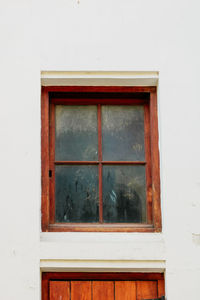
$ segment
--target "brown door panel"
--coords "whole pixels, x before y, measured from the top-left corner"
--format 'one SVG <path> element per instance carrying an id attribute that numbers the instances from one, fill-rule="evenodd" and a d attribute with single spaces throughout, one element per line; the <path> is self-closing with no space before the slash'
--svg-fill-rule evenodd
<path id="1" fill-rule="evenodd" d="M 129 273 L 113 273 L 113 275 L 108 273 L 102 274 L 104 273 L 82 273 L 72 273 L 72 278 L 69 273 L 45 273 L 43 277 L 42 286 L 42 300 L 164 300 L 165 298 L 164 278 L 163 274 L 155 273 L 153 275 L 138 273 L 139 275 L 133 273 L 129 275 Z"/>
<path id="2" fill-rule="evenodd" d="M 70 300 L 70 282 L 66 281 L 50 281 L 49 292 L 49 299 L 52 300 Z"/>

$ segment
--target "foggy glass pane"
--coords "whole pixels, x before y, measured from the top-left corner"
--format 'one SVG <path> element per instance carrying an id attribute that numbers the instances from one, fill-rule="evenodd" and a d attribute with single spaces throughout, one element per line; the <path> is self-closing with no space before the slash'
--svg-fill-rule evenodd
<path id="1" fill-rule="evenodd" d="M 97 106 L 76 106 L 60 105 L 56 105 L 55 112 L 55 159 L 58 161 L 64 161 L 68 160 L 79 161 L 87 160 L 89 161 L 98 159 L 98 144 L 97 121 Z"/>
<path id="2" fill-rule="evenodd" d="M 146 222 L 146 194 L 145 171 L 145 166 L 122 165 L 113 165 L 111 166 L 107 165 L 103 167 L 103 216 L 104 222 L 135 223 L 142 223 Z"/>
<path id="3" fill-rule="evenodd" d="M 119 106 L 102 106 L 102 140 L 103 160 L 112 161 L 144 161 L 145 157 L 144 146 L 144 110 L 143 106 L 125 106 L 121 105 Z"/>
<path id="4" fill-rule="evenodd" d="M 98 166 L 88 166 L 81 165 L 65 166 L 55 166 L 55 197 L 56 201 L 55 205 L 56 209 L 56 222 L 98 222 L 99 217 L 98 198 Z"/>

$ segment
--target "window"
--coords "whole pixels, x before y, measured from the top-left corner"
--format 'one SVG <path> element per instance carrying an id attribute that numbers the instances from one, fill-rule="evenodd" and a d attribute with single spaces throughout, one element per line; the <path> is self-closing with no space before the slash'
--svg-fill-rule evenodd
<path id="1" fill-rule="evenodd" d="M 42 231 L 145 231 L 149 232 L 161 230 L 159 171 L 158 133 L 157 116 L 156 87 L 43 87 L 42 93 Z"/>

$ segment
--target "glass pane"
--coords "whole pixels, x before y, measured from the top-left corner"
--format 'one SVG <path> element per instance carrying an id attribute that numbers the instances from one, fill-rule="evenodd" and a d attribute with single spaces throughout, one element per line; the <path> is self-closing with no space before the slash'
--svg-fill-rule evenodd
<path id="1" fill-rule="evenodd" d="M 98 222 L 99 217 L 98 200 L 98 166 L 85 166 L 75 165 L 71 166 L 55 166 L 55 190 L 56 222 Z"/>
<path id="2" fill-rule="evenodd" d="M 110 161 L 144 161 L 145 156 L 144 151 L 144 110 L 143 106 L 125 106 L 122 105 L 118 106 L 102 106 L 102 140 L 103 156 L 103 160 Z"/>
<path id="3" fill-rule="evenodd" d="M 137 223 L 142 223 L 146 222 L 146 194 L 145 171 L 145 166 L 125 165 L 120 166 L 118 165 L 114 165 L 110 166 L 106 165 L 107 166 L 103 166 L 103 216 L 104 222 Z"/>
<path id="4" fill-rule="evenodd" d="M 65 161 L 67 160 L 80 161 L 87 160 L 85 161 L 98 160 L 98 144 L 97 121 L 97 106 L 78 106 L 56 105 L 55 112 L 55 159 L 58 161 Z"/>

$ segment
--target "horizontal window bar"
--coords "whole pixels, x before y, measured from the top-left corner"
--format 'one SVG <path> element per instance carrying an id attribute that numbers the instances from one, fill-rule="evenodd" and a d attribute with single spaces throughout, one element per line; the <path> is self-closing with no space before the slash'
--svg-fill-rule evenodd
<path id="1" fill-rule="evenodd" d="M 130 164 L 135 165 L 144 165 L 147 163 L 144 161 L 55 161 L 54 163 L 57 165 L 69 165 L 67 164 L 71 165 L 76 164 L 83 165 L 92 164 L 92 165 L 101 164 L 99 163 L 103 164 L 107 165 L 107 164 L 126 165 Z"/>
<path id="2" fill-rule="evenodd" d="M 152 224 L 148 224 L 134 223 L 136 224 L 130 223 L 108 223 L 110 224 L 102 223 L 92 223 L 94 224 L 88 223 L 83 223 L 85 224 L 77 223 L 69 223 L 71 224 L 63 223 L 56 223 L 54 224 L 49 224 L 48 229 L 50 231 L 58 231 L 62 232 L 62 231 L 81 232 L 110 232 L 152 232 L 156 231 Z"/>
<path id="3" fill-rule="evenodd" d="M 54 163 L 57 165 L 69 165 L 67 164 L 71 165 L 75 164 L 84 165 L 92 164 L 93 165 L 99 164 L 99 161 L 55 161 Z"/>
<path id="4" fill-rule="evenodd" d="M 108 227 L 141 227 L 152 228 L 153 226 L 152 224 L 142 223 L 105 223 L 107 222 L 100 223 L 102 222 L 94 223 L 81 223 L 75 222 L 77 223 L 70 222 L 72 223 L 61 223 L 57 222 L 53 224 L 50 224 L 50 226 L 61 226 L 59 227 L 68 226 L 77 226 L 88 227 L 103 227 L 101 226 Z"/>
<path id="5" fill-rule="evenodd" d="M 53 98 L 51 99 L 51 103 L 57 105 L 99 105 L 97 104 L 104 105 L 143 105 L 148 104 L 148 99 L 125 99 L 125 97 L 122 98 L 124 99 L 115 99 L 117 98 L 109 99 L 111 98 L 105 99 L 107 98 L 99 99 L 95 99 L 93 96 L 93 99 L 87 100 L 89 99 L 73 98 Z"/>
<path id="6" fill-rule="evenodd" d="M 128 164 L 140 165 L 144 165 L 147 163 L 144 161 L 103 161 L 100 163 L 105 164 L 125 164 L 123 165 Z"/>

